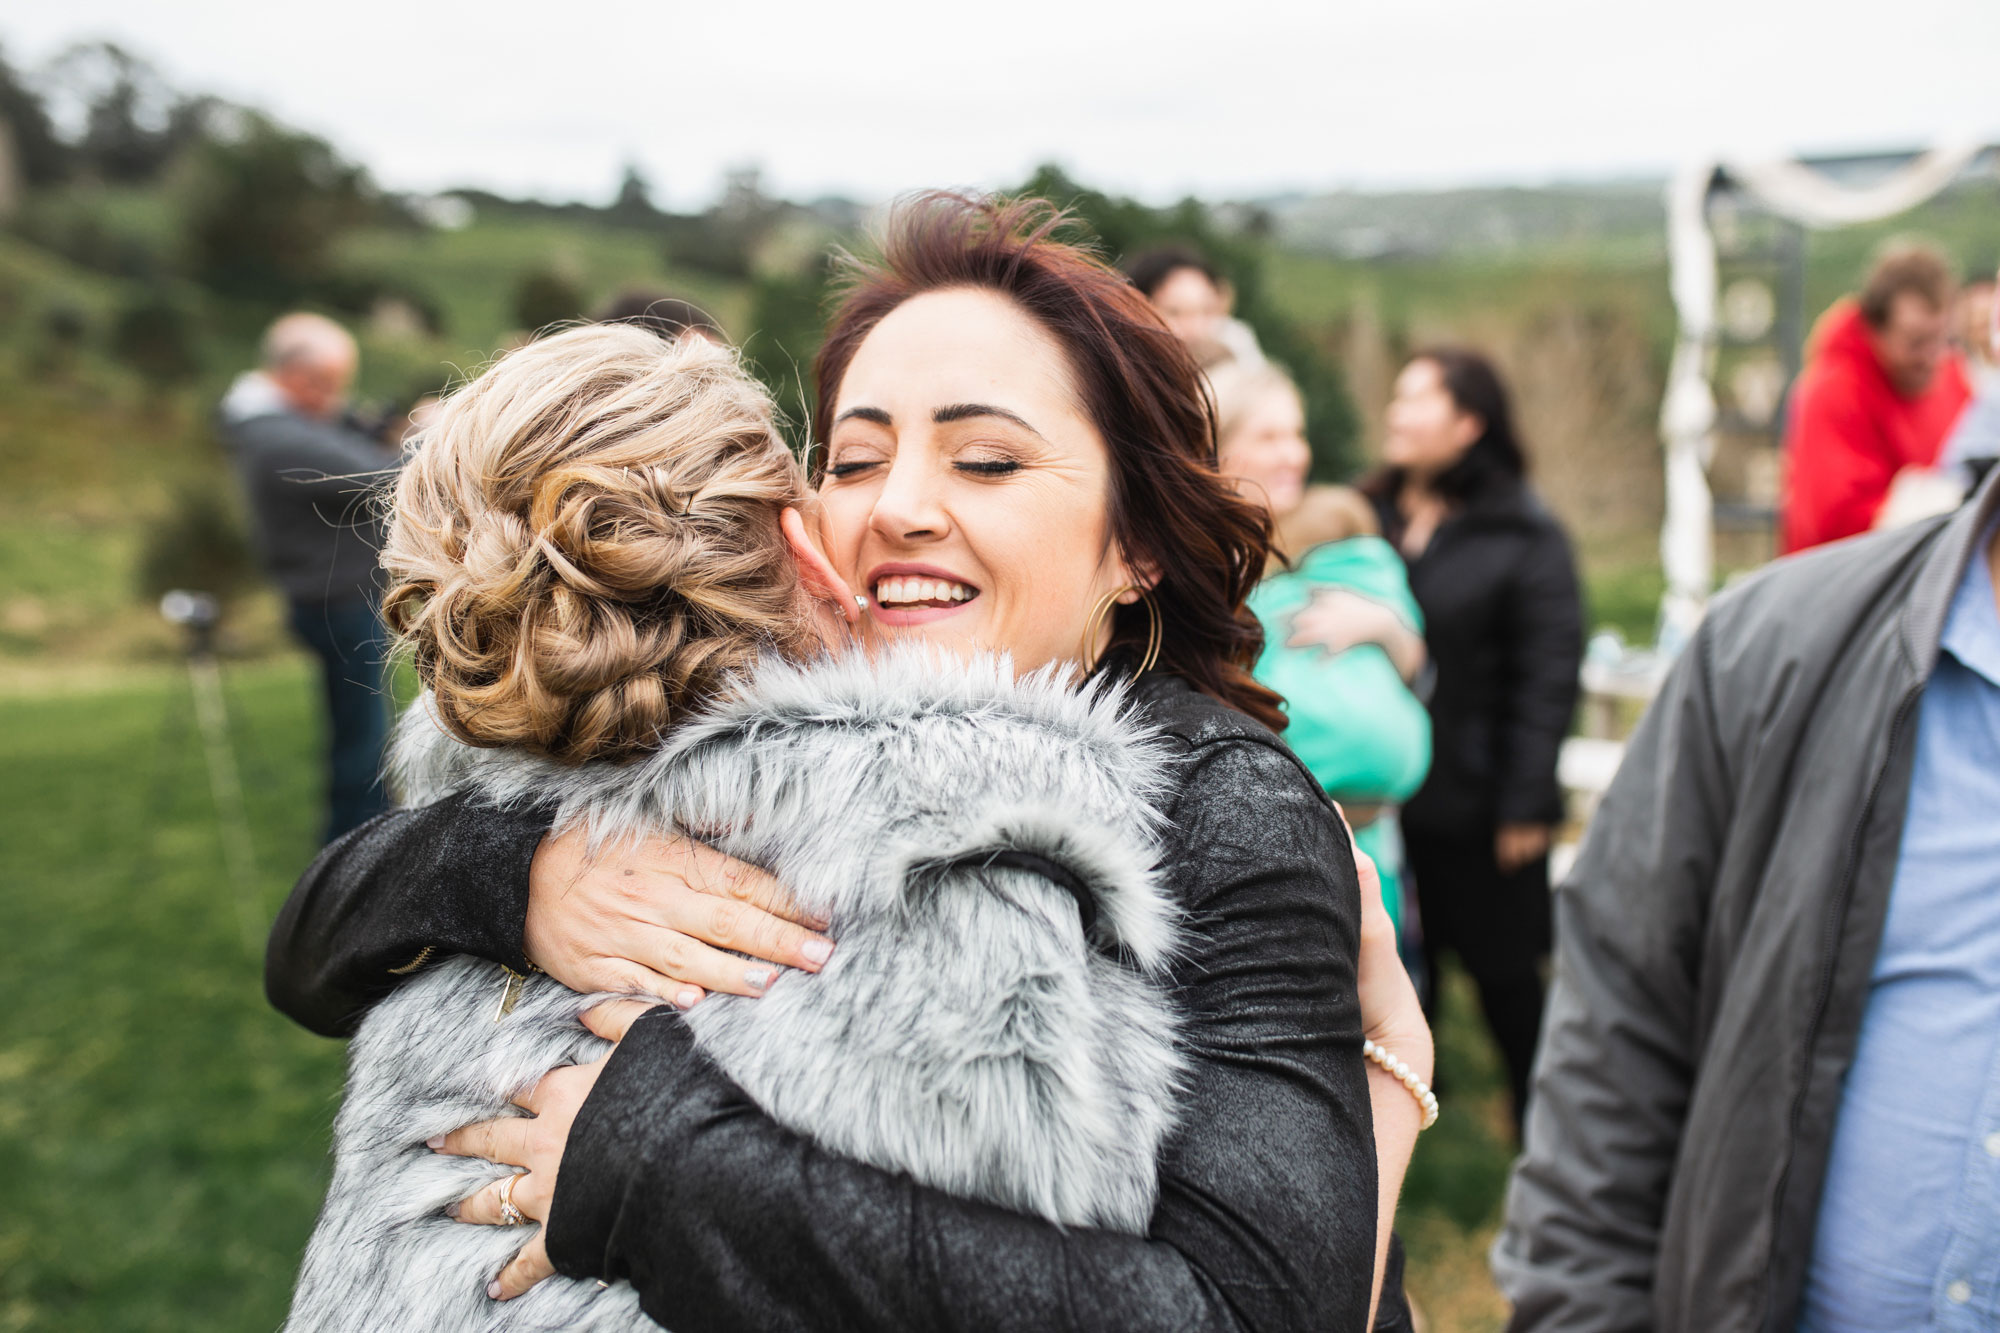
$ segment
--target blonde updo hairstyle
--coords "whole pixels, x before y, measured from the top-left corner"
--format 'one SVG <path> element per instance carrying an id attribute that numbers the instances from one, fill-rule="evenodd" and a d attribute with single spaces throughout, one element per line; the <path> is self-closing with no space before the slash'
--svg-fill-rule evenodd
<path id="1" fill-rule="evenodd" d="M 510 352 L 442 403 L 397 483 L 382 563 L 394 580 L 383 611 L 434 697 L 437 716 L 454 735 L 476 746 L 521 746 L 566 763 L 625 758 L 657 745 L 661 734 L 767 651 L 796 655 L 815 647 L 795 561 L 779 530 L 780 512 L 806 498 L 804 474 L 775 432 L 771 401 L 729 350 L 693 337 L 671 342 L 631 326 L 588 326 L 556 334 Z"/>

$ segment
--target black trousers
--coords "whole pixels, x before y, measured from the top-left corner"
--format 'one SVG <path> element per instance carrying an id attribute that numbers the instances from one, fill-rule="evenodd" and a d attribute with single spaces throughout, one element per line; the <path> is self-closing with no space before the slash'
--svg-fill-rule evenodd
<path id="1" fill-rule="evenodd" d="M 1454 952 L 1475 983 L 1483 1013 L 1507 1070 L 1518 1128 L 1524 1116 L 1545 998 L 1544 969 L 1552 945 L 1552 910 L 1547 858 L 1541 858 L 1511 874 L 1503 873 L 1494 857 L 1495 830 L 1487 829 L 1473 836 L 1442 836 L 1405 828 L 1407 855 L 1420 912 L 1425 959 L 1431 980 L 1426 1009 L 1435 1017 L 1440 955 Z"/>

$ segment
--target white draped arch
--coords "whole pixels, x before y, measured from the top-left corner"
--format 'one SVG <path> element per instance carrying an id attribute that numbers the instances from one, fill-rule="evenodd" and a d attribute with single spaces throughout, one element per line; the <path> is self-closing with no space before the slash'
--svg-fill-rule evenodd
<path id="1" fill-rule="evenodd" d="M 1992 165 L 2000 155 L 1993 147 L 1966 138 L 1919 152 L 1837 161 L 1850 167 L 1859 160 L 1879 167 L 1864 183 L 1846 183 L 1826 169 L 1827 162 L 1793 159 L 1750 161 L 1703 160 L 1689 165 L 1670 182 L 1666 196 L 1671 290 L 1678 317 L 1678 332 L 1661 409 L 1660 428 L 1665 451 L 1665 515 L 1660 546 L 1667 586 L 1661 609 L 1658 647 L 1669 656 L 1685 643 L 1702 616 L 1714 584 L 1714 502 L 1708 471 L 1714 452 L 1717 406 L 1712 383 L 1718 343 L 1718 257 L 1709 204 L 1718 194 L 1735 190 L 1770 213 L 1809 228 L 1831 228 L 1890 217 L 1923 203 L 1980 163 Z"/>

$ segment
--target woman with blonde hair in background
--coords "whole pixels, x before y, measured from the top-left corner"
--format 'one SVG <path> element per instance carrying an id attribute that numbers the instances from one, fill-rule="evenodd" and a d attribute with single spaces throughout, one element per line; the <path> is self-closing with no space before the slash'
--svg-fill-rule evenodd
<path id="1" fill-rule="evenodd" d="M 1197 367 L 1141 296 L 1097 258 L 1056 238 L 1064 218 L 1045 204 L 927 196 L 897 212 L 878 263 L 858 266 L 816 364 L 815 435 L 826 451 L 815 493 L 720 508 L 671 461 L 578 486 L 606 496 L 587 520 L 562 503 L 573 467 L 514 482 L 456 557 L 506 614 L 442 614 L 430 631 L 468 653 L 462 725 L 476 726 L 485 688 L 539 694 L 521 738 L 432 771 L 434 802 L 385 816 L 328 850 L 301 881 L 274 930 L 266 977 L 274 1003 L 317 1030 L 340 1034 L 446 968 L 542 970 L 572 990 L 661 994 L 686 1012 L 611 1010 L 605 1060 L 588 1043 L 521 1097 L 532 1112 L 450 1128 L 443 1113 L 370 1121 L 407 1163 L 431 1134 L 445 1164 L 477 1158 L 518 1167 L 453 1205 L 461 1230 L 525 1249 L 492 1280 L 496 1296 L 518 1297 L 551 1271 L 630 1285 L 636 1307 L 672 1328 L 1365 1328 L 1378 1282 L 1386 1327 L 1408 1327 L 1388 1241 L 1397 1190 L 1427 1105 L 1431 1047 L 1378 897 L 1366 916 L 1350 838 L 1319 787 L 1266 725 L 1284 718 L 1250 673 L 1262 636 L 1243 602 L 1266 563 L 1267 521 L 1214 471 L 1212 421 Z M 733 614 L 690 592 L 717 586 L 672 556 L 696 535 L 723 546 L 738 524 L 767 539 L 725 563 L 746 584 L 808 589 L 850 620 L 864 656 L 753 670 L 740 698 L 684 670 L 710 642 L 741 643 Z M 1061 1067 L 1104 1114 L 1079 1115 L 1040 1094 L 1012 1112 L 980 1090 L 985 1045 L 961 1043 L 958 1067 L 933 1056 L 966 1015 L 1017 1019 L 1001 1031 Z M 1155 954 L 1093 850 L 1121 840 L 1057 835 L 1084 820 L 1125 830 L 1136 797 L 1158 812 L 1153 879 L 1180 924 L 1170 949 Z M 1175 1021 L 1174 1132 L 1157 1137 L 1140 1083 L 1102 1073 L 1147 1048 L 1134 1025 L 1097 1022 L 1119 979 L 1157 986 Z M 481 758 L 527 745 L 553 757 L 578 726 L 629 742 L 630 763 L 588 761 L 537 800 Z M 1057 1208 L 1015 1178 L 1065 1143 L 1105 1159 L 1027 1178 L 1101 1182 L 1153 1154 L 1151 1176 L 1107 1207 Z M 498 1105 L 491 1063 L 443 1044 L 405 1063 Z M 1111 689 L 1152 746 L 1148 780 L 1130 778 L 1093 699 Z M 965 661 L 955 691 L 871 673 L 935 647 Z M 580 1005 L 539 979 L 479 990 L 505 1028 L 526 1005 Z M 965 1100 L 1043 1145 L 947 1133 Z M 592 851 L 590 812 L 673 815 Z M 602 626 L 619 637 L 624 668 L 571 675 Z M 886 995 L 828 1032 L 811 1024 L 869 983 Z M 987 818 L 982 781 L 1014 800 L 1040 776 L 1031 812 Z M 646 801 L 592 799 L 656 769 L 664 784 Z M 995 924 L 934 915 L 938 899 L 993 904 Z M 1048 967 L 997 981 L 993 956 L 1027 960 L 1040 940 Z M 1071 721 L 1025 729 L 1054 744 L 1012 740 L 1021 713 Z M 548 422 L 565 439 L 595 418 L 564 408 Z M 443 1225 L 437 1188 L 409 1224 Z M 913 1112 L 906 1082 L 941 1106 Z M 801 727 L 825 744 L 782 744 Z"/>
<path id="2" fill-rule="evenodd" d="M 1286 741 L 1346 813 L 1360 847 L 1378 866 L 1386 905 L 1411 963 L 1419 961 L 1404 887 L 1406 874 L 1395 808 L 1420 786 L 1430 762 L 1430 720 L 1415 691 L 1427 664 L 1421 617 L 1397 553 L 1380 536 L 1374 513 L 1363 496 L 1348 487 L 1307 484 L 1311 461 L 1302 398 L 1291 378 L 1274 364 L 1225 363 L 1211 372 L 1218 413 L 1219 469 L 1237 481 L 1243 497 L 1266 507 L 1274 520 L 1274 547 L 1266 575 L 1248 602 L 1267 633 L 1255 674 L 1286 700 Z"/>

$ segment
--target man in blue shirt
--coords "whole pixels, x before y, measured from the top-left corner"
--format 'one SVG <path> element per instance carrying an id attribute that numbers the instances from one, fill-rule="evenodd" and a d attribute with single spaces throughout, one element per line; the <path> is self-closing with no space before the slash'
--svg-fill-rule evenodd
<path id="1" fill-rule="evenodd" d="M 1718 600 L 1642 724 L 1557 901 L 1557 969 L 1527 1132 L 1493 1263 L 1520 1330 L 1871 1330 L 2000 1328 L 2000 592 L 2000 477 L 1994 477 L 1956 515 L 1784 560 Z"/>
<path id="2" fill-rule="evenodd" d="M 1919 708 L 1915 762 L 1896 873 L 1857 1048 L 1840 1103 L 1800 1328 L 1819 1333 L 1868 1333 L 1888 1329 L 1992 1329 L 2000 1326 L 2000 613 L 1994 563 L 2000 547 L 1988 533 L 1984 558 L 1970 560 L 1944 624 L 1940 654 Z"/>

